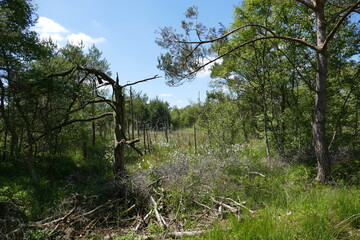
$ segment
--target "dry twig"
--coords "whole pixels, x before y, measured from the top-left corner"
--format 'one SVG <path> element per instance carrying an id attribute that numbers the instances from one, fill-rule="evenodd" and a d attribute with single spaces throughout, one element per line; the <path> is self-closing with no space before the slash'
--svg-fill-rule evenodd
<path id="1" fill-rule="evenodd" d="M 356 213 L 358 214 L 355 214 L 347 218 L 336 225 L 335 224 L 335 228 L 337 228 L 341 225 L 348 222 L 349 221 L 355 218 L 360 217 L 360 213 Z"/>
<path id="2" fill-rule="evenodd" d="M 160 226 L 166 226 L 164 227 L 168 228 L 168 225 L 162 216 L 158 211 L 158 205 L 152 196 L 150 196 L 150 199 L 153 205 L 154 212 L 158 222 Z"/>

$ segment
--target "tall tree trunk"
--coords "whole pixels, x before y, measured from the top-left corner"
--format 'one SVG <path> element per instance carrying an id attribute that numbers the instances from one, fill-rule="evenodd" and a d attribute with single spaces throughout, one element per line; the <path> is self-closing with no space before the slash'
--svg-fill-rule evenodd
<path id="1" fill-rule="evenodd" d="M 3 147 L 1 161 L 4 162 L 6 158 L 7 154 L 7 141 L 8 131 L 9 130 L 5 129 L 4 138 L 3 143 L 4 141 Z"/>
<path id="2" fill-rule="evenodd" d="M 14 102 L 21 117 L 25 124 L 25 128 L 26 132 L 28 147 L 28 155 L 26 159 L 25 157 L 25 164 L 29 172 L 37 182 L 38 178 L 35 170 L 33 165 L 34 155 L 34 146 L 36 143 L 33 137 L 32 130 L 33 129 L 28 116 L 21 105 L 19 99 L 15 99 Z"/>
<path id="3" fill-rule="evenodd" d="M 315 107 L 312 128 L 313 137 L 315 154 L 317 159 L 317 181 L 324 182 L 328 181 L 331 173 L 331 161 L 326 141 L 326 134 L 325 130 L 326 120 L 326 100 L 327 102 L 326 89 L 328 62 L 327 53 L 326 48 L 322 50 L 317 52 L 317 62 L 316 85 Z M 317 5 L 315 11 L 316 16 L 316 20 L 317 46 L 322 47 L 325 41 L 326 37 L 326 23 L 325 18 L 324 7 L 325 1 L 321 0 L 317 0 Z"/>
<path id="4" fill-rule="evenodd" d="M 356 102 L 356 108 L 355 119 L 354 132 L 352 144 L 353 150 L 354 151 L 357 144 L 358 144 L 359 138 L 359 112 L 360 102 L 360 98 L 358 98 L 358 100 Z"/>
<path id="5" fill-rule="evenodd" d="M 264 105 L 263 116 L 263 123 L 264 127 L 265 143 L 267 159 L 269 160 L 271 159 L 270 155 L 269 140 L 268 134 L 267 121 L 268 121 L 267 118 L 267 111 L 266 104 Z"/>
<path id="6" fill-rule="evenodd" d="M 93 150 L 94 150 L 96 143 L 96 126 L 94 120 L 92 123 L 92 144 Z"/>
<path id="7" fill-rule="evenodd" d="M 10 116 L 11 112 L 9 105 L 13 103 L 8 103 L 7 110 L 5 107 L 5 98 L 6 100 L 5 92 L 5 88 L 1 80 L 0 82 L 0 90 L 1 88 L 0 97 L 0 109 L 1 117 L 3 118 L 5 129 L 9 132 L 11 137 L 10 146 L 10 159 L 16 158 L 14 159 L 18 160 L 19 158 L 20 153 L 19 142 L 19 136 L 16 130 L 15 121 L 12 121 Z M 9 102 L 9 97 L 8 100 Z"/>
<path id="8" fill-rule="evenodd" d="M 113 90 L 114 91 L 115 99 L 114 105 L 116 110 L 115 115 L 115 128 L 114 145 L 115 143 L 114 150 L 114 156 L 115 160 L 114 165 L 114 172 L 116 177 L 122 178 L 126 176 L 125 159 L 125 145 L 126 139 L 125 134 L 126 130 L 125 121 L 125 98 L 122 92 L 122 88 L 116 85 Z"/>
<path id="9" fill-rule="evenodd" d="M 132 88 L 130 86 L 130 99 L 131 115 L 131 131 L 132 129 L 131 133 L 132 139 L 135 139 L 135 131 L 134 116 L 133 98 L 132 92 Z"/>
<path id="10" fill-rule="evenodd" d="M 265 85 L 263 85 L 262 91 L 263 97 L 262 95 L 263 107 L 263 119 L 264 135 L 264 139 L 266 151 L 267 159 L 269 161 L 271 160 L 270 151 L 269 143 L 268 128 L 268 115 L 267 113 L 268 109 L 266 101 L 265 90 Z"/>
<path id="11" fill-rule="evenodd" d="M 146 125 L 144 121 L 143 126 L 143 135 L 144 149 L 145 155 L 147 153 L 147 149 L 146 138 Z"/>

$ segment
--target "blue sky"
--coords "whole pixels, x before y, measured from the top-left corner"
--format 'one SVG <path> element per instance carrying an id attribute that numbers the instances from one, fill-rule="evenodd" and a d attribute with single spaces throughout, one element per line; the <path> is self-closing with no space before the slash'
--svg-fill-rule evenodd
<path id="1" fill-rule="evenodd" d="M 234 6 L 239 4 L 240 0 L 228 0 L 224 1 L 216 0 L 133 0 L 129 1 L 119 0 L 35 0 L 39 21 L 34 29 L 44 38 L 51 37 L 63 46 L 67 40 L 76 44 L 81 40 L 87 45 L 95 44 L 101 51 L 110 64 L 112 73 L 118 72 L 121 83 L 132 82 L 157 75 L 165 75 L 156 68 L 157 58 L 162 50 L 155 44 L 156 32 L 160 27 L 169 26 L 179 28 L 181 22 L 184 18 L 184 12 L 191 6 L 198 6 L 200 14 L 200 21 L 210 27 L 219 27 L 219 21 L 226 26 L 232 21 Z M 135 86 L 135 90 L 145 93 L 151 98 L 158 97 L 167 101 L 172 106 L 184 107 L 191 102 L 196 102 L 199 95 L 204 100 L 210 79 L 207 73 L 203 71 L 198 78 L 179 87 L 170 87 L 165 84 L 165 79 L 161 78 L 153 81 Z"/>

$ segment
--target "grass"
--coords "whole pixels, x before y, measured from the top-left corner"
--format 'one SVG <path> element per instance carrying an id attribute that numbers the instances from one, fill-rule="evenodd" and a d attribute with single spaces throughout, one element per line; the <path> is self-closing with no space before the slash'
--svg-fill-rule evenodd
<path id="1" fill-rule="evenodd" d="M 336 227 L 339 222 L 356 213 L 360 212 L 360 203 L 354 199 L 355 193 L 359 197 L 360 191 L 353 189 L 346 189 L 339 187 L 327 187 L 323 186 L 312 188 L 302 194 L 292 195 L 288 196 L 292 198 L 286 208 L 274 206 L 267 206 L 258 210 L 258 213 L 254 216 L 247 215 L 240 222 L 235 217 L 228 219 L 225 226 L 216 224 L 210 232 L 200 237 L 192 238 L 195 239 L 290 239 L 358 239 L 360 235 L 359 230 L 360 225 L 358 220 L 345 223 L 343 225 Z"/>
<path id="2" fill-rule="evenodd" d="M 360 192 L 358 184 L 352 178 L 351 182 L 340 180 L 328 185 L 321 185 L 315 181 L 316 171 L 315 167 L 302 164 L 287 164 L 274 157 L 271 163 L 265 160 L 265 150 L 260 141 L 254 141 L 248 144 L 235 146 L 220 151 L 211 149 L 200 149 L 197 153 L 173 149 L 166 153 L 159 155 L 155 161 L 150 160 L 152 166 L 151 171 L 156 172 L 158 177 L 167 176 L 162 185 L 166 192 L 168 197 L 166 205 L 170 208 L 179 206 L 179 202 L 183 204 L 182 212 L 184 217 L 182 221 L 187 222 L 186 227 L 196 229 L 203 226 L 185 217 L 199 210 L 199 206 L 194 204 L 194 200 L 210 205 L 209 196 L 221 196 L 244 200 L 249 208 L 256 211 L 256 214 L 251 214 L 244 208 L 241 220 L 233 214 L 227 215 L 214 222 L 207 233 L 200 236 L 190 237 L 186 239 L 360 239 L 360 218 L 356 217 L 339 225 L 344 220 L 360 212 Z M 251 172 L 260 173 L 266 176 L 247 174 Z M 190 191 L 185 187 L 192 185 Z M 351 173 L 356 176 L 359 172 Z"/>
<path id="3" fill-rule="evenodd" d="M 165 137 L 158 133 L 157 140 L 153 140 L 151 153 L 140 158 L 131 154 L 128 163 L 131 186 L 134 190 L 128 197 L 129 205 L 120 209 L 116 221 L 124 217 L 120 212 L 136 202 L 137 214 L 146 214 L 152 207 L 146 199 L 151 194 L 162 202 L 161 214 L 180 230 L 193 230 L 198 229 L 207 230 L 203 235 L 184 238 L 191 239 L 328 239 L 360 239 L 360 216 L 348 218 L 360 213 L 360 194 L 359 183 L 356 178 L 359 174 L 359 168 L 349 168 L 350 165 L 342 166 L 335 166 L 334 175 L 339 178 L 329 185 L 321 185 L 314 181 L 316 174 L 316 167 L 303 164 L 289 164 L 273 156 L 271 163 L 265 158 L 266 152 L 262 141 L 252 141 L 248 143 L 229 146 L 222 148 L 199 144 L 196 152 L 191 142 L 191 131 L 182 130 L 171 137 L 169 143 L 165 142 Z M 51 161 L 53 165 L 38 165 L 39 180 L 36 182 L 24 171 L 6 166 L 0 167 L 0 213 L 14 203 L 18 207 L 11 210 L 17 211 L 25 221 L 35 221 L 57 214 L 61 216 L 70 210 L 74 194 L 85 204 L 91 204 L 90 210 L 112 197 L 116 188 L 107 181 L 100 181 L 111 176 L 111 166 L 105 166 L 100 159 L 95 159 L 92 163 L 74 153 L 73 157 L 58 159 L 42 159 L 45 163 Z M 211 201 L 211 197 L 232 199 L 243 202 L 246 207 L 241 209 L 240 218 L 237 213 L 220 214 L 215 217 L 207 213 L 199 203 L 215 208 L 219 207 Z M 167 231 L 154 220 L 143 228 L 142 234 L 163 237 Z M 46 239 L 47 229 L 33 229 L 26 234 L 27 239 Z M 131 231 L 123 236 L 114 236 L 114 239 L 142 239 Z M 102 239 L 103 236 L 94 234 L 87 239 Z M 97 196 L 95 204 L 90 196 Z M 204 142 L 203 136 L 199 132 L 200 140 Z"/>
<path id="4" fill-rule="evenodd" d="M 241 194 L 244 199 L 248 200 L 258 214 L 252 215 L 244 211 L 243 217 L 240 221 L 234 216 L 220 223 L 215 223 L 210 232 L 199 237 L 190 238 L 193 239 L 285 239 L 359 239 L 360 235 L 360 218 L 350 220 L 339 225 L 338 224 L 345 219 L 353 215 L 360 213 L 360 190 L 355 186 L 351 187 L 343 185 L 336 185 L 328 186 L 320 185 L 312 181 L 311 169 L 302 165 L 286 167 L 283 171 L 275 170 L 268 171 L 266 179 L 254 183 L 262 189 L 250 189 L 242 193 L 237 192 L 236 194 Z"/>

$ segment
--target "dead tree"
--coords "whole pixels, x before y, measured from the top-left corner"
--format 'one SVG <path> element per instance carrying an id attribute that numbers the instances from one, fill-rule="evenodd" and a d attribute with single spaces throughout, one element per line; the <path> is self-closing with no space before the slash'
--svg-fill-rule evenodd
<path id="1" fill-rule="evenodd" d="M 77 71 L 85 72 L 88 75 L 93 75 L 97 78 L 96 88 L 100 88 L 104 86 L 111 86 L 113 93 L 113 98 L 109 99 L 96 93 L 98 99 L 94 101 L 91 101 L 91 103 L 105 103 L 109 105 L 113 110 L 114 122 L 114 173 L 116 178 L 122 178 L 126 177 L 125 156 L 125 146 L 127 145 L 134 149 L 138 154 L 142 155 L 142 153 L 135 145 L 135 143 L 140 141 L 140 139 L 128 139 L 126 136 L 126 123 L 125 118 L 126 114 L 124 88 L 144 82 L 156 79 L 161 76 L 156 75 L 153 77 L 145 79 L 124 85 L 120 85 L 118 76 L 115 80 L 105 73 L 101 71 L 96 69 L 78 65 L 67 71 L 62 73 L 56 74 L 51 75 L 51 77 L 60 76 L 65 76 L 73 74 Z M 78 120 L 73 120 L 63 124 L 57 127 L 58 128 L 71 124 L 72 122 L 76 122 L 90 120 L 95 120 L 103 116 L 108 116 L 110 113 L 106 113 L 97 118 L 86 119 Z"/>

